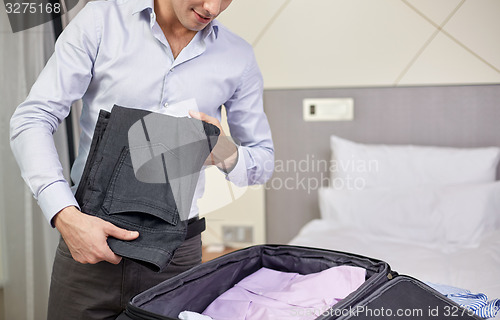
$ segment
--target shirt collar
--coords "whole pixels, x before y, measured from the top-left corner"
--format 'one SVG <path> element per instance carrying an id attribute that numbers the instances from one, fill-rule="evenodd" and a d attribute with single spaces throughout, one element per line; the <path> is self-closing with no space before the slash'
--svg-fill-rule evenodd
<path id="1" fill-rule="evenodd" d="M 202 38 L 205 39 L 210 36 L 211 36 L 213 40 L 216 40 L 218 36 L 219 26 L 218 22 L 215 20 L 214 20 L 210 22 L 210 24 L 205 27 L 202 32 Z"/>
<path id="2" fill-rule="evenodd" d="M 141 12 L 146 9 L 151 9 L 152 13 L 154 10 L 154 0 L 133 0 L 132 3 L 132 14 L 135 14 Z"/>

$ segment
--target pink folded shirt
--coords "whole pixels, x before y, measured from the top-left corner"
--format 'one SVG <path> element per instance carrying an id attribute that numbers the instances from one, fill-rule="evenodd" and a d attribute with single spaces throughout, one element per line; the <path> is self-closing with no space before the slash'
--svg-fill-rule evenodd
<path id="1" fill-rule="evenodd" d="M 340 266 L 327 269 L 321 272 L 305 275 L 293 273 L 282 272 L 266 268 L 262 268 L 242 280 L 232 288 L 225 292 L 212 302 L 202 313 L 211 317 L 215 320 L 282 320 L 298 319 L 303 320 L 314 319 L 355 290 L 365 281 L 366 271 L 362 268 L 350 266 Z"/>

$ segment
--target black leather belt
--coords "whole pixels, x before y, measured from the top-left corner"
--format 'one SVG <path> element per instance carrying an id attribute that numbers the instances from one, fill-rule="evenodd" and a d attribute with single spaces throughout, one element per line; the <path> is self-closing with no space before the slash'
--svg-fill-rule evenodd
<path id="1" fill-rule="evenodd" d="M 187 240 L 202 233 L 206 228 L 206 222 L 204 217 L 202 218 L 195 217 L 188 220 L 187 232 L 186 235 L 185 240 Z"/>

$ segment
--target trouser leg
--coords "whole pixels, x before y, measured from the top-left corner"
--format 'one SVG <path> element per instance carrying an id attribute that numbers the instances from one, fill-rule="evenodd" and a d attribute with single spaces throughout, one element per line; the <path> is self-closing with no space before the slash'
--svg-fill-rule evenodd
<path id="1" fill-rule="evenodd" d="M 103 320 L 116 318 L 116 314 L 120 312 L 120 297 L 123 268 L 123 261 L 117 265 L 106 262 L 102 262 L 95 264 L 82 264 L 74 260 L 71 255 L 65 242 L 61 239 L 58 246 L 54 262 L 51 280 L 49 299 L 48 315 L 47 319 L 52 320 L 75 319 L 73 320 L 101 319 Z"/>
<path id="2" fill-rule="evenodd" d="M 100 320 L 115 319 L 124 309 L 132 297 L 163 281 L 187 270 L 201 263 L 201 234 L 185 241 L 178 249 L 171 263 L 164 272 L 157 273 L 144 266 L 124 258 L 117 266 L 106 262 L 102 262 L 95 264 L 82 264 L 72 259 L 71 255 L 65 242 L 61 239 L 57 250 L 53 268 L 50 290 L 48 313 L 48 320 L 65 320 L 69 319 L 80 320 Z"/>

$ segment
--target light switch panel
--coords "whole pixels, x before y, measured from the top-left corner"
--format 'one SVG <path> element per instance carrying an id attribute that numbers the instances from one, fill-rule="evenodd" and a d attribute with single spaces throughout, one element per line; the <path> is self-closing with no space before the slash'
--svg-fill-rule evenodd
<path id="1" fill-rule="evenodd" d="M 303 117 L 305 121 L 346 121 L 353 120 L 354 116 L 353 108 L 354 108 L 354 98 L 319 98 L 315 99 L 303 99 Z"/>

